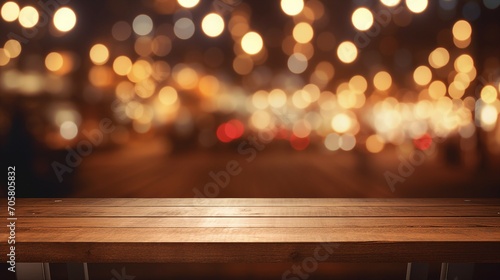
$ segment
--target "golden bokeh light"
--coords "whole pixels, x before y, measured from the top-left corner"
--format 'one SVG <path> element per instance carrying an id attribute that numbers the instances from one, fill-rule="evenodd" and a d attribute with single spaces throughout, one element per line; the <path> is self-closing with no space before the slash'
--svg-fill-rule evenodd
<path id="1" fill-rule="evenodd" d="M 337 55 L 340 61 L 341 61 L 346 64 L 351 63 L 357 58 L 358 52 L 357 47 L 352 42 L 348 41 L 345 41 L 340 44 L 339 45 L 337 49 Z"/>
<path id="2" fill-rule="evenodd" d="M 390 74 L 388 72 L 384 71 L 380 71 L 375 75 L 373 79 L 373 83 L 375 87 L 376 88 L 381 91 L 385 91 L 389 89 L 391 87 L 392 83 L 392 78 Z"/>
<path id="3" fill-rule="evenodd" d="M 440 47 L 432 51 L 428 59 L 430 66 L 436 69 L 443 67 L 448 64 L 450 57 L 449 51 L 444 48 Z"/>
<path id="4" fill-rule="evenodd" d="M 100 65 L 102 66 L 94 66 L 90 69 L 89 74 L 89 80 L 92 85 L 96 87 L 106 87 L 112 84 L 113 79 L 113 75 L 112 71 L 110 67 L 104 66 Z"/>
<path id="5" fill-rule="evenodd" d="M 299 14 L 304 8 L 304 1 L 302 0 L 281 0 L 281 7 L 284 13 L 290 16 L 294 16 Z"/>
<path id="6" fill-rule="evenodd" d="M 354 11 L 351 17 L 351 19 L 353 26 L 357 29 L 361 31 L 365 31 L 369 29 L 373 24 L 374 20 L 372 12 L 368 9 L 364 7 L 360 7 Z"/>
<path id="7" fill-rule="evenodd" d="M 366 79 L 363 76 L 359 75 L 354 75 L 349 81 L 349 89 L 356 93 L 364 93 L 367 89 L 368 83 Z"/>
<path id="8" fill-rule="evenodd" d="M 214 13 L 210 13 L 203 18 L 202 23 L 202 29 L 205 34 L 210 37 L 215 37 L 219 36 L 223 32 L 225 24 L 223 18 L 218 14 Z"/>
<path id="9" fill-rule="evenodd" d="M 309 136 L 311 132 L 312 129 L 310 123 L 306 120 L 299 120 L 293 124 L 292 131 L 292 133 L 296 136 L 300 138 L 304 138 Z"/>
<path id="10" fill-rule="evenodd" d="M 76 20 L 77 20 L 75 12 L 70 8 L 66 7 L 65 7 L 58 9 L 54 14 L 53 19 L 53 23 L 56 29 L 62 32 L 67 32 L 73 29 L 76 24 Z"/>
<path id="11" fill-rule="evenodd" d="M 10 62 L 10 58 L 6 50 L 2 48 L 0 48 L 0 66 L 4 66 L 6 65 Z"/>
<path id="12" fill-rule="evenodd" d="M 128 81 L 123 81 L 119 83 L 118 83 L 115 89 L 115 94 L 119 100 L 123 101 L 127 101 L 132 99 L 135 95 L 134 90 L 134 84 Z"/>
<path id="13" fill-rule="evenodd" d="M 463 54 L 456 58 L 456 59 L 454 63 L 454 67 L 457 72 L 468 73 L 474 69 L 474 62 L 471 56 L 467 54 Z"/>
<path id="14" fill-rule="evenodd" d="M 268 112 L 260 110 L 255 112 L 254 112 L 250 118 L 250 123 L 254 128 L 262 130 L 267 128 L 271 123 L 271 116 Z"/>
<path id="15" fill-rule="evenodd" d="M 312 27 L 309 23 L 303 22 L 301 22 L 296 25 L 295 26 L 293 30 L 293 38 L 299 43 L 303 44 L 307 43 L 311 41 L 314 35 L 314 31 Z"/>
<path id="16" fill-rule="evenodd" d="M 262 37 L 257 33 L 252 31 L 247 33 L 242 37 L 241 42 L 241 46 L 242 48 L 247 54 L 254 55 L 258 53 L 262 50 L 263 46 L 263 42 Z"/>
<path id="17" fill-rule="evenodd" d="M 483 87 L 480 94 L 481 96 L 481 100 L 488 104 L 493 104 L 497 99 L 498 94 L 496 89 L 495 87 L 491 85 L 486 85 L 488 86 Z"/>
<path id="18" fill-rule="evenodd" d="M 109 57 L 109 51 L 107 47 L 105 45 L 101 44 L 95 44 L 90 50 L 89 55 L 92 62 L 96 65 L 102 65 L 106 63 L 108 61 Z"/>
<path id="19" fill-rule="evenodd" d="M 437 100 L 438 99 L 446 95 L 446 85 L 441 81 L 434 81 L 429 85 L 428 92 L 430 97 Z"/>
<path id="20" fill-rule="evenodd" d="M 465 41 L 469 39 L 471 37 L 472 33 L 472 29 L 471 24 L 464 20 L 458 20 L 453 26 L 452 31 L 454 38 L 455 38 L 460 41 Z"/>
<path id="21" fill-rule="evenodd" d="M 35 26 L 38 23 L 39 19 L 39 14 L 37 10 L 33 7 L 31 6 L 25 6 L 20 10 L 18 18 L 19 22 L 23 28 L 31 28 Z"/>
<path id="22" fill-rule="evenodd" d="M 122 76 L 126 76 L 132 69 L 132 61 L 126 56 L 120 56 L 116 58 L 113 63 L 113 69 L 116 74 Z"/>
<path id="23" fill-rule="evenodd" d="M 47 69 L 53 72 L 55 72 L 59 70 L 63 67 L 63 63 L 64 63 L 63 57 L 60 53 L 56 52 L 52 52 L 48 54 L 45 59 L 45 65 Z"/>
<path id="24" fill-rule="evenodd" d="M 162 104 L 168 106 L 172 105 L 176 103 L 178 99 L 178 94 L 176 90 L 176 89 L 170 86 L 165 86 L 160 90 L 158 94 L 158 98 Z"/>
<path id="25" fill-rule="evenodd" d="M 8 22 L 12 22 L 18 19 L 20 11 L 20 7 L 17 3 L 12 1 L 8 1 L 3 4 L 1 10 L 1 15 L 4 21 Z"/>
<path id="26" fill-rule="evenodd" d="M 286 106 L 287 98 L 286 94 L 283 90 L 279 89 L 274 89 L 269 93 L 268 97 L 268 101 L 269 105 L 275 108 L 279 108 L 284 106 L 285 104 Z"/>
<path id="27" fill-rule="evenodd" d="M 7 40 L 4 45 L 4 51 L 5 51 L 7 56 L 12 59 L 18 57 L 21 53 L 22 49 L 21 45 L 18 41 L 14 39 L 9 39 L 11 40 Z"/>
<path id="28" fill-rule="evenodd" d="M 463 83 L 455 81 L 453 81 L 448 87 L 448 93 L 450 97 L 454 99 L 458 99 L 462 98 L 465 92 L 466 87 L 465 86 Z"/>
<path id="29" fill-rule="evenodd" d="M 135 82 L 139 82 L 146 79 L 150 77 L 153 72 L 153 68 L 151 64 L 148 61 L 141 59 L 133 63 L 132 68 L 132 69 L 127 75 L 130 81 Z"/>
<path id="30" fill-rule="evenodd" d="M 311 101 L 311 96 L 309 92 L 305 90 L 296 90 L 292 96 L 292 103 L 295 107 L 300 109 L 304 109 L 311 105 L 312 99 Z"/>
<path id="31" fill-rule="evenodd" d="M 251 97 L 251 102 L 254 107 L 258 109 L 266 109 L 269 105 L 267 95 L 268 97 L 268 93 L 267 92 L 263 90 L 258 90 L 260 91 L 256 91 Z"/>
<path id="32" fill-rule="evenodd" d="M 370 136 L 366 139 L 366 147 L 369 152 L 374 153 L 378 153 L 382 151 L 385 145 L 383 138 L 378 135 L 375 134 Z"/>
<path id="33" fill-rule="evenodd" d="M 134 86 L 134 90 L 136 95 L 141 98 L 146 99 L 152 96 L 154 93 L 156 89 L 156 84 L 150 77 L 139 82 Z"/>
<path id="34" fill-rule="evenodd" d="M 421 86 L 425 86 L 425 85 L 429 84 L 432 78 L 432 73 L 430 69 L 426 66 L 423 65 L 416 68 L 413 74 L 413 76 L 415 83 Z"/>
<path id="35" fill-rule="evenodd" d="M 181 65 L 176 65 L 173 71 L 173 75 L 174 79 L 181 88 L 188 90 L 196 88 L 198 84 L 199 76 L 198 78 L 198 73 L 192 68 L 187 66 Z"/>
<path id="36" fill-rule="evenodd" d="M 210 75 L 205 75 L 200 79 L 198 87 L 200 92 L 202 96 L 209 98 L 214 97 L 218 92 L 219 94 L 220 86 L 220 82 L 218 78 L 214 76 Z"/>

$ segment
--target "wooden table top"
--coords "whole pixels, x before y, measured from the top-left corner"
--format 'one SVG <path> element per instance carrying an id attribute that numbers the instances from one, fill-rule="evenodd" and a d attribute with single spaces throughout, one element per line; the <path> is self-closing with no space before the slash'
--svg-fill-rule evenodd
<path id="1" fill-rule="evenodd" d="M 319 250 L 323 250 L 330 262 L 401 262 L 416 261 L 481 262 L 500 262 L 500 199 L 274 199 L 270 198 L 262 199 L 195 199 L 173 198 L 148 199 L 122 198 L 113 199 L 81 198 L 64 198 L 60 199 L 16 199 L 16 261 L 24 262 L 294 262 L 312 256 Z M 8 252 L 8 231 L 3 229 L 0 235 L 2 252 Z M 7 220 L 7 211 L 1 211 L 0 216 Z M 6 262 L 6 254 L 1 254 L 1 260 Z"/>

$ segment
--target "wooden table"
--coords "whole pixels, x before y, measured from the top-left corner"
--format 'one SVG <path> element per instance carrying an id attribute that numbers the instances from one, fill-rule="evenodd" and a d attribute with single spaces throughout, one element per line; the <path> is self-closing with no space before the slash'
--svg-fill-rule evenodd
<path id="1" fill-rule="evenodd" d="M 34 272 L 47 274 L 48 263 L 150 262 L 195 263 L 234 262 L 284 262 L 297 263 L 307 270 L 322 262 L 409 262 L 408 277 L 425 280 L 425 266 L 414 263 L 443 262 L 443 280 L 449 263 L 482 262 L 500 262 L 500 199 L 252 199 L 140 199 L 128 198 L 106 199 L 65 198 L 61 199 L 17 199 L 15 208 L 16 236 L 15 253 L 19 279 L 38 279 Z M 7 261 L 8 243 L 8 232 L 1 231 L 1 262 Z M 86 272 L 82 269 L 73 265 L 73 275 Z M 3 219 L 8 219 L 6 211 L 2 211 Z"/>

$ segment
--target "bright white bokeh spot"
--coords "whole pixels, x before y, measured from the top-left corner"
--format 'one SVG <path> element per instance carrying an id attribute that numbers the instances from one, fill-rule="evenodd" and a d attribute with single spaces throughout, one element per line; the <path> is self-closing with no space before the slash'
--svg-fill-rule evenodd
<path id="1" fill-rule="evenodd" d="M 150 34 L 153 29 L 153 21 L 148 15 L 142 14 L 136 17 L 133 21 L 132 27 L 134 32 L 138 35 L 144 36 L 145 35 Z"/>
<path id="2" fill-rule="evenodd" d="M 337 51 L 337 55 L 340 60 L 345 63 L 351 63 L 357 58 L 358 50 L 357 52 L 357 47 L 352 42 L 348 41 L 344 41 L 338 46 Z"/>
<path id="3" fill-rule="evenodd" d="M 351 118 L 347 115 L 343 113 L 339 113 L 333 117 L 331 122 L 331 126 L 333 130 L 339 133 L 343 133 L 348 131 L 353 126 Z"/>
<path id="4" fill-rule="evenodd" d="M 178 4 L 185 8 L 192 8 L 196 6 L 199 2 L 199 0 L 177 0 Z"/>
<path id="5" fill-rule="evenodd" d="M 76 124 L 74 122 L 70 121 L 66 121 L 62 123 L 60 127 L 60 134 L 64 139 L 69 140 L 73 139 L 77 136 L 78 132 L 78 128 Z"/>
<path id="6" fill-rule="evenodd" d="M 180 39 L 186 40 L 190 38 L 194 35 L 195 30 L 195 26 L 192 20 L 188 18 L 181 18 L 175 22 L 174 27 L 174 32 L 176 36 Z"/>
<path id="7" fill-rule="evenodd" d="M 202 23 L 202 29 L 205 34 L 210 37 L 216 37 L 220 35 L 223 31 L 225 26 L 223 18 L 218 14 L 214 13 L 210 13 L 203 18 Z"/>
<path id="8" fill-rule="evenodd" d="M 353 24 L 355 28 L 361 31 L 365 31 L 369 29 L 373 24 L 374 20 L 372 12 L 366 8 L 362 7 L 357 9 L 353 12 L 351 19 Z"/>
<path id="9" fill-rule="evenodd" d="M 258 53 L 262 50 L 263 46 L 263 41 L 261 36 L 257 33 L 252 31 L 245 34 L 242 39 L 241 42 L 242 49 L 248 54 L 253 55 Z"/>
<path id="10" fill-rule="evenodd" d="M 427 8 L 428 4 L 428 0 L 406 0 L 406 4 L 409 10 L 414 13 L 420 13 L 424 11 Z"/>
<path id="11" fill-rule="evenodd" d="M 33 27 L 38 23 L 39 19 L 39 14 L 37 10 L 33 7 L 31 6 L 28 6 L 24 7 L 20 10 L 18 19 L 20 24 L 25 28 L 29 28 Z"/>
<path id="12" fill-rule="evenodd" d="M 10 1 L 6 2 L 5 2 L 1 9 L 1 15 L 4 21 L 5 20 L 7 22 L 12 22 L 18 19 L 19 15 L 20 9 L 17 3 Z"/>
<path id="13" fill-rule="evenodd" d="M 76 16 L 75 12 L 71 9 L 67 7 L 64 7 L 57 10 L 54 15 L 53 21 L 54 25 L 59 31 L 63 32 L 67 32 L 74 28 L 74 27 L 76 23 Z"/>
<path id="14" fill-rule="evenodd" d="M 298 14 L 303 10 L 304 6 L 304 1 L 302 0 L 281 0 L 281 7 L 284 13 L 290 16 L 293 16 Z"/>
<path id="15" fill-rule="evenodd" d="M 381 0 L 382 4 L 384 4 L 384 5 L 389 7 L 393 7 L 397 5 L 402 1 L 400 0 Z"/>

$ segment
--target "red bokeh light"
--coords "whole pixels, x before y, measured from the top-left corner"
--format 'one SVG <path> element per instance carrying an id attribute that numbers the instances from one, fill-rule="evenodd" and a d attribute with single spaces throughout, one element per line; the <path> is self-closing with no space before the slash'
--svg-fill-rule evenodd
<path id="1" fill-rule="evenodd" d="M 413 142 L 416 148 L 420 149 L 421 150 L 426 150 L 431 146 L 432 142 L 433 141 L 431 136 L 427 133 L 425 134 L 419 138 L 414 139 Z"/>
<path id="2" fill-rule="evenodd" d="M 216 134 L 218 139 L 222 142 L 227 143 L 239 138 L 243 135 L 244 131 L 244 126 L 242 122 L 238 120 L 234 119 L 228 122 L 220 124 L 217 129 L 217 130 Z"/>
<path id="3" fill-rule="evenodd" d="M 293 148 L 298 151 L 303 150 L 308 147 L 309 143 L 310 145 L 310 141 L 309 137 L 301 138 L 298 137 L 293 134 L 292 134 L 290 138 L 290 143 Z"/>

